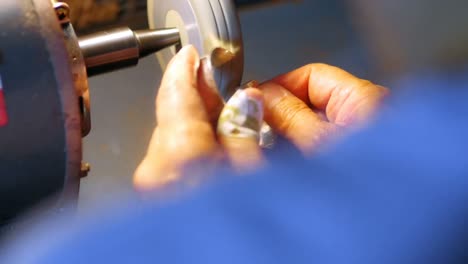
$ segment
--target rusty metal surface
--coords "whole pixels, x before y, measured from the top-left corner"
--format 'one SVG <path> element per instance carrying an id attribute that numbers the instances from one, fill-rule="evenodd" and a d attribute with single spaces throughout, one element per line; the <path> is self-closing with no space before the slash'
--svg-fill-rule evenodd
<path id="1" fill-rule="evenodd" d="M 69 61 L 71 64 L 72 73 L 74 85 L 78 98 L 79 105 L 80 109 L 81 121 L 81 129 L 83 137 L 89 134 L 91 130 L 91 120 L 90 97 L 89 91 L 87 71 L 84 59 L 79 45 L 77 36 L 71 23 L 66 23 L 62 25 L 65 37 L 65 43 L 67 48 Z"/>
<path id="2" fill-rule="evenodd" d="M 65 203 L 77 199 L 81 159 L 81 131 L 76 92 L 74 88 L 68 57 L 61 29 L 51 2 L 46 0 L 1 0 L 0 5 L 0 23 L 2 30 L 0 37 L 0 52 L 2 56 L 0 71 L 3 81 L 9 121 L 8 125 L 0 128 L 0 201 L 0 222 L 4 222 L 48 196 L 57 195 L 52 204 L 53 209 L 59 209 Z"/>
<path id="3" fill-rule="evenodd" d="M 147 13 L 147 0 L 60 0 L 69 4 L 71 8 L 71 18 L 76 31 L 82 33 L 87 33 L 114 26 L 128 26 L 134 29 L 141 29 L 148 26 L 146 17 Z M 233 0 L 237 7 L 243 9 L 262 8 L 270 5 L 294 2 L 299 2 L 303 0 Z"/>
<path id="4" fill-rule="evenodd" d="M 62 0 L 71 6 L 71 20 L 77 31 L 82 33 L 86 32 L 86 33 L 114 26 L 128 25 L 133 29 L 138 29 L 147 27 L 146 8 L 146 0 Z"/>

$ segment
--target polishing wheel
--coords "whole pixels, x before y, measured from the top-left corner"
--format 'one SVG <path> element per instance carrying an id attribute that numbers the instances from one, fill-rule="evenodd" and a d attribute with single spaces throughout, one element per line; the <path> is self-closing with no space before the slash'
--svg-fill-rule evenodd
<path id="1" fill-rule="evenodd" d="M 158 53 L 157 56 L 163 70 L 180 47 L 187 45 L 193 45 L 198 51 L 201 57 L 208 56 L 215 56 L 214 51 L 220 47 L 230 52 L 234 55 L 231 60 L 219 67 L 215 67 L 214 76 L 221 94 L 227 99 L 241 83 L 243 71 L 243 44 L 239 20 L 236 12 L 236 8 L 232 0 L 160 0 L 148 0 L 148 11 L 149 23 L 151 28 L 176 28 L 180 31 L 181 45 L 174 47 L 168 48 Z"/>

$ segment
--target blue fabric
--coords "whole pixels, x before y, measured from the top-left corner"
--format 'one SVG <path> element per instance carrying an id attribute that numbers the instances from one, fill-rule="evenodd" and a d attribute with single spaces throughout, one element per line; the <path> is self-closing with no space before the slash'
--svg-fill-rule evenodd
<path id="1" fill-rule="evenodd" d="M 462 79 L 455 81 L 441 81 L 425 78 L 429 81 L 407 80 L 399 85 L 420 87 L 395 93 L 396 98 L 370 128 L 352 136 L 334 149 L 311 160 L 304 160 L 294 154 L 277 156 L 273 166 L 249 177 L 222 180 L 186 197 L 164 205 L 145 205 L 143 209 L 125 210 L 95 224 L 87 225 L 71 235 L 62 237 L 54 246 L 29 259 L 34 263 L 278 263 L 466 263 L 468 196 L 468 103 L 468 83 Z"/>

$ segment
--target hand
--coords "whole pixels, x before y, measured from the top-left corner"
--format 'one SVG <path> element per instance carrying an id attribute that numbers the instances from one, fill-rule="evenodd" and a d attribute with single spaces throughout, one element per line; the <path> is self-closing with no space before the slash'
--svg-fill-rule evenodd
<path id="1" fill-rule="evenodd" d="M 314 152 L 330 140 L 336 139 L 347 131 L 365 124 L 377 110 L 383 99 L 389 92 L 386 88 L 374 84 L 366 80 L 359 79 L 345 71 L 335 67 L 323 64 L 310 64 L 274 79 L 261 85 L 260 88 L 263 92 L 265 103 L 265 119 L 272 128 L 295 144 L 303 153 L 308 155 Z"/>
<path id="2" fill-rule="evenodd" d="M 234 169 L 243 170 L 255 168 L 264 160 L 257 140 L 258 126 L 254 128 L 236 122 L 229 113 L 222 115 L 217 135 L 214 130 L 224 104 L 216 89 L 209 65 L 200 62 L 198 55 L 193 47 L 186 47 L 177 54 L 169 65 L 164 75 L 157 98 L 156 109 L 158 124 L 155 130 L 146 156 L 135 173 L 134 180 L 135 186 L 141 190 L 149 190 L 165 186 L 169 183 L 180 180 L 188 169 L 191 179 L 197 179 L 196 175 L 204 175 L 223 161 L 228 161 Z M 276 78 L 260 86 L 264 100 L 265 119 L 275 131 L 289 139 L 306 154 L 312 153 L 325 142 L 338 137 L 346 129 L 357 127 L 368 121 L 383 99 L 389 93 L 387 89 L 356 77 L 338 68 L 322 64 L 311 64 Z M 257 89 L 246 89 L 244 96 L 260 106 L 262 102 L 262 95 Z M 243 131 L 247 129 L 253 132 L 239 136 L 223 126 L 227 117 L 228 128 L 234 124 Z M 234 104 L 239 100 L 232 100 Z"/>
<path id="3" fill-rule="evenodd" d="M 222 162 L 227 162 L 237 170 L 245 170 L 258 166 L 262 161 L 262 156 L 257 139 L 259 127 L 255 122 L 260 123 L 263 118 L 262 94 L 258 89 L 249 88 L 237 93 L 228 103 L 221 117 L 223 126 L 219 127 L 217 135 L 215 128 L 221 112 L 224 107 L 224 102 L 218 93 L 212 74 L 211 65 L 206 59 L 201 61 L 195 49 L 187 45 L 173 59 L 168 66 L 161 83 L 156 100 L 156 108 L 157 126 L 154 131 L 146 156 L 138 168 L 134 176 L 134 184 L 137 189 L 144 191 L 163 187 L 172 182 L 179 181 L 186 176 L 191 178 L 186 180 L 190 184 L 207 174 Z M 248 115 L 254 116 L 254 122 L 245 122 L 253 120 L 235 114 L 229 109 L 239 110 L 239 104 L 249 106 L 242 110 Z"/>

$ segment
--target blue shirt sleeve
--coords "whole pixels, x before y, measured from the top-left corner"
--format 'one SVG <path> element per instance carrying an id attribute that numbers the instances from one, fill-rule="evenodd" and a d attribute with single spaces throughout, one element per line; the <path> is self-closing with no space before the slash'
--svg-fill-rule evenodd
<path id="1" fill-rule="evenodd" d="M 252 176 L 221 181 L 179 200 L 163 205 L 145 205 L 143 209 L 131 209 L 108 216 L 105 220 L 79 228 L 77 232 L 61 237 L 61 241 L 33 256 L 19 257 L 7 263 L 26 263 L 20 261 L 27 259 L 34 263 L 296 263 L 464 263 L 466 258 L 468 183 L 468 105 L 462 98 L 467 98 L 467 92 L 453 89 L 442 91 L 426 88 L 403 94 L 391 106 L 392 110 L 384 112 L 370 128 L 354 135 L 332 150 L 310 160 L 284 158 L 274 161 L 274 166 Z"/>

